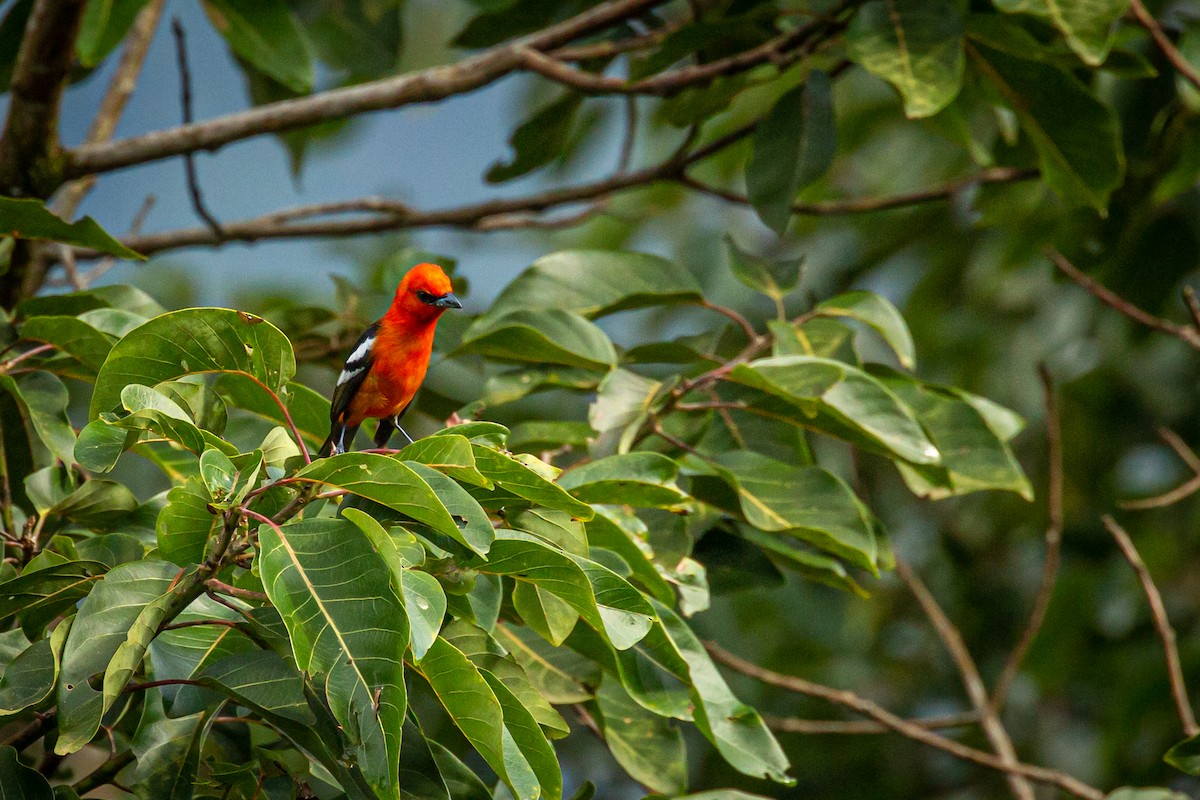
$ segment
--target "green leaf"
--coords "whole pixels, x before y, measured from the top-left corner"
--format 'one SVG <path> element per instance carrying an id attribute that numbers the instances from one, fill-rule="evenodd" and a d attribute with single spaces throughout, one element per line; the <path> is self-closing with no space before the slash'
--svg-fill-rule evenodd
<path id="1" fill-rule="evenodd" d="M 550 591 L 536 584 L 518 581 L 513 589 L 512 598 L 513 606 L 524 623 L 553 645 L 560 646 L 572 632 L 581 614 L 568 603 Z"/>
<path id="2" fill-rule="evenodd" d="M 76 548 L 80 558 L 103 563 L 110 569 L 121 564 L 141 559 L 145 555 L 142 541 L 135 536 L 125 533 L 112 533 L 76 541 Z"/>
<path id="3" fill-rule="evenodd" d="M 403 675 L 403 655 L 409 639 L 405 611 L 390 585 L 388 569 L 359 530 L 347 520 L 318 519 L 289 524 L 278 529 L 263 525 L 259 530 L 261 569 L 264 588 L 286 624 L 298 667 L 321 683 L 331 710 L 359 754 L 358 763 L 371 786 L 384 797 L 399 798 L 398 771 L 401 729 L 407 703 Z"/>
<path id="4" fill-rule="evenodd" d="M 164 561 L 144 560 L 121 565 L 107 574 L 85 599 L 72 626 L 63 652 L 61 673 L 57 693 L 59 733 L 54 752 L 65 755 L 78 751 L 96 735 L 106 706 L 104 695 L 90 684 L 92 676 L 104 672 L 145 607 L 166 594 L 179 569 Z"/>
<path id="5" fill-rule="evenodd" d="M 649 452 L 635 452 L 610 456 L 573 468 L 562 475 L 558 483 L 581 501 L 593 503 L 622 504 L 641 507 L 674 507 L 685 501 L 688 496 L 674 483 L 680 467 L 676 461 L 660 454 Z"/>
<path id="6" fill-rule="evenodd" d="M 324 441 L 329 430 L 330 403 L 325 397 L 307 387 L 297 383 L 290 383 L 278 391 L 279 397 L 286 407 L 294 423 L 311 451 L 315 451 Z M 244 410 L 261 418 L 279 425 L 287 425 L 287 421 L 279 407 L 269 395 L 248 376 L 234 373 L 227 373 L 219 376 L 213 387 L 228 406 Z"/>
<path id="7" fill-rule="evenodd" d="M 362 531 L 389 570 L 391 586 L 404 605 L 409 623 L 409 643 L 415 663 L 422 659 L 440 630 L 447 608 L 446 595 L 439 582 L 431 575 L 412 568 L 415 564 L 401 551 L 401 544 L 420 549 L 415 537 L 401 528 L 395 528 L 389 533 L 380 523 L 360 509 L 347 508 L 341 513 Z"/>
<path id="8" fill-rule="evenodd" d="M 177 602 L 184 587 L 185 579 L 194 573 L 195 569 L 186 569 L 177 574 L 169 589 L 161 595 L 143 606 L 132 622 L 124 641 L 120 643 L 104 670 L 103 685 L 103 707 L 106 712 L 124 690 L 133 675 L 140 666 L 148 648 L 164 621 L 171 606 Z"/>
<path id="9" fill-rule="evenodd" d="M 518 309 L 557 309 L 571 312 L 593 319 L 619 311 L 667 303 L 694 303 L 704 299 L 701 288 L 691 273 L 668 259 L 649 254 L 616 250 L 564 250 L 542 256 L 503 289 L 484 318 L 494 318 Z"/>
<path id="10" fill-rule="evenodd" d="M 137 15 L 148 0 L 88 0 L 80 26 L 79 34 L 75 44 L 76 54 L 82 66 L 89 68 L 97 66 L 122 40 L 132 25 Z"/>
<path id="11" fill-rule="evenodd" d="M 823 468 L 785 464 L 750 451 L 734 451 L 722 454 L 712 463 L 689 461 L 699 473 L 693 477 L 693 491 L 697 497 L 733 513 L 741 513 L 749 523 L 764 531 L 778 532 L 804 540 L 877 573 L 879 554 L 872 517 L 869 511 L 842 480 Z M 737 494 L 731 496 L 723 487 L 711 485 L 712 478 L 717 478 Z"/>
<path id="12" fill-rule="evenodd" d="M 733 237 L 727 234 L 724 238 L 732 271 L 736 278 L 750 288 L 779 300 L 796 286 L 800 278 L 802 259 L 789 259 L 774 261 L 754 254 L 739 247 Z M 790 215 L 790 204 L 794 193 L 787 198 L 787 214 Z M 782 225 L 786 227 L 788 217 L 784 217 Z"/>
<path id="13" fill-rule="evenodd" d="M 204 0 L 204 7 L 213 25 L 226 40 L 234 53 L 293 91 L 302 94 L 311 91 L 314 79 L 314 55 L 312 45 L 304 31 L 284 0 Z"/>
<path id="14" fill-rule="evenodd" d="M 22 375 L 15 379 L 7 374 L 0 374 L 0 388 L 14 397 L 39 438 L 49 450 L 53 458 L 57 459 L 68 465 L 74 463 L 75 432 L 67 415 L 69 396 L 67 388 L 58 377 L 48 372 L 39 370 Z"/>
<path id="15" fill-rule="evenodd" d="M 277 654 L 269 651 L 256 650 L 226 656 L 210 663 L 197 674 L 197 678 L 202 684 L 216 689 L 237 702 L 269 717 L 280 717 L 310 726 L 315 720 L 304 696 L 302 679 L 295 666 Z"/>
<path id="16" fill-rule="evenodd" d="M 17 751 L 14 747 L 6 745 L 0 748 L 0 791 L 4 800 L 54 800 L 54 794 L 47 780 L 36 770 L 26 766 L 19 761 Z"/>
<path id="17" fill-rule="evenodd" d="M 787 400 L 799 408 L 804 418 L 795 418 L 794 423 L 879 448 L 896 457 L 917 464 L 938 464 L 941 457 L 937 449 L 922 429 L 911 411 L 889 390 L 865 372 L 844 363 L 824 358 L 804 356 L 782 356 L 761 359 L 736 366 L 730 375 L 733 380 Z"/>
<path id="18" fill-rule="evenodd" d="M 400 458 L 407 461 L 415 461 L 438 470 L 450 477 L 467 484 L 491 488 L 492 482 L 480 473 L 476 466 L 475 456 L 470 442 L 466 437 L 451 433 L 425 437 L 406 446 L 399 454 Z"/>
<path id="19" fill-rule="evenodd" d="M 1104 211 L 1112 191 L 1122 183 L 1125 165 L 1119 122 L 1112 108 L 1093 94 L 1071 74 L 1052 64 L 1015 55 L 995 47 L 995 38 L 986 31 L 972 28 L 972 41 L 968 49 L 977 68 L 1007 105 L 1014 111 L 1037 151 L 1043 179 L 1065 201 Z"/>
<path id="20" fill-rule="evenodd" d="M 631 575 L 661 602 L 670 603 L 674 601 L 674 593 L 669 585 L 663 578 L 653 560 L 654 552 L 647 540 L 648 532 L 645 524 L 632 512 L 602 506 L 597 508 L 595 517 L 586 523 L 587 538 L 591 546 L 605 549 L 616 554 L 628 565 Z"/>
<path id="21" fill-rule="evenodd" d="M 318 460 L 296 472 L 297 478 L 343 489 L 386 506 L 430 526 L 481 555 L 487 553 L 493 530 L 483 510 L 459 485 L 435 470 L 415 462 L 403 462 L 388 456 L 366 453 L 347 453 Z M 465 525 L 459 526 L 454 515 L 465 518 Z"/>
<path id="22" fill-rule="evenodd" d="M 813 310 L 813 314 L 823 316 L 849 318 L 865 324 L 875 330 L 895 353 L 901 365 L 908 369 L 916 368 L 915 349 L 910 331 L 902 315 L 887 299 L 871 292 L 853 291 L 836 296 L 820 303 Z"/>
<path id="23" fill-rule="evenodd" d="M 22 338 L 52 344 L 58 349 L 74 357 L 93 374 L 99 370 L 113 345 L 114 338 L 94 327 L 82 319 L 70 316 L 38 316 L 27 320 L 20 330 Z"/>
<path id="24" fill-rule="evenodd" d="M 481 472 L 501 488 L 532 503 L 549 509 L 562 511 L 577 519 L 586 520 L 595 514 L 591 506 L 578 500 L 547 476 L 547 470 L 557 470 L 529 455 L 512 455 L 482 444 L 473 444 L 477 465 Z"/>
<path id="25" fill-rule="evenodd" d="M 464 654 L 443 638 L 439 637 L 416 669 L 422 674 L 455 724 L 484 760 L 501 778 L 518 800 L 536 800 L 545 788 L 548 794 L 552 787 L 541 787 L 537 776 L 504 723 L 504 709 L 489 683 Z"/>
<path id="26" fill-rule="evenodd" d="M 599 386 L 596 399 L 588 409 L 588 422 L 599 435 L 593 448 L 593 455 L 607 455 L 628 451 L 632 439 L 638 432 L 664 388 L 662 383 L 625 369 L 617 368 L 608 373 Z"/>
<path id="27" fill-rule="evenodd" d="M 749 199 L 762 221 L 780 235 L 786 231 L 791 215 L 791 206 L 798 192 L 821 177 L 831 165 L 835 149 L 835 130 L 832 89 L 829 77 L 821 70 L 813 70 L 803 84 L 785 93 L 757 126 L 752 139 L 753 151 L 744 171 Z"/>
<path id="28" fill-rule="evenodd" d="M 506 515 L 506 523 L 512 528 L 528 532 L 569 553 L 588 557 L 588 540 L 583 523 L 572 518 L 564 512 L 538 508 L 533 508 L 520 511 L 511 515 Z"/>
<path id="29" fill-rule="evenodd" d="M 206 734 L 212 723 L 212 716 L 206 721 L 206 711 L 178 718 L 167 717 L 164 712 L 161 693 L 151 689 L 146 698 L 139 724 L 132 741 L 132 750 L 137 760 L 133 779 L 145 796 L 165 800 L 188 800 L 193 796 L 201 749 Z"/>
<path id="30" fill-rule="evenodd" d="M 523 761 L 528 765 L 536 779 L 538 788 L 533 796 L 550 800 L 562 800 L 562 776 L 556 754 L 533 715 L 506 684 L 486 669 L 480 672 L 498 699 L 503 712 L 504 732 L 503 748 L 505 761 L 509 768 L 509 774 L 513 775 L 518 770 L 513 767 Z"/>
<path id="31" fill-rule="evenodd" d="M 168 491 L 167 504 L 159 513 L 156 524 L 156 536 L 160 556 L 180 566 L 199 563 L 203 560 L 209 539 L 223 527 L 223 517 L 210 508 L 212 497 L 199 477 L 192 477 Z"/>
<path id="32" fill-rule="evenodd" d="M 19 611 L 22 615 L 22 620 L 27 624 L 43 617 L 48 621 L 72 606 L 88 594 L 99 580 L 97 573 L 103 573 L 104 564 L 87 561 L 71 561 L 34 570 L 32 562 L 21 575 L 0 584 L 0 619 L 6 619 Z"/>
<path id="33" fill-rule="evenodd" d="M 605 333 L 597 326 L 578 314 L 554 308 L 544 309 L 519 308 L 500 314 L 489 314 L 477 319 L 464 334 L 456 354 L 476 353 L 503 360 L 545 363 L 592 369 L 606 369 L 617 362 L 616 351 Z"/>
<path id="34" fill-rule="evenodd" d="M 1200 774 L 1200 736 L 1193 736 L 1179 742 L 1170 748 L 1164 756 L 1164 761 L 1179 770 L 1192 775 Z"/>
<path id="35" fill-rule="evenodd" d="M 555 704 L 582 702 L 592 698 L 593 694 L 586 684 L 599 680 L 599 668 L 595 663 L 566 648 L 555 647 L 529 628 L 501 623 L 496 626 L 495 632 L 497 639 L 507 650 L 542 696 L 548 701 Z"/>
<path id="36" fill-rule="evenodd" d="M 511 691 L 539 724 L 548 731 L 548 735 L 565 736 L 570 732 L 569 726 L 535 687 L 526 672 L 498 641 L 483 629 L 461 620 L 456 620 L 446 627 L 444 637 L 472 661 L 476 666 L 497 678 Z"/>
<path id="37" fill-rule="evenodd" d="M 499 529 L 487 562 L 471 563 L 471 567 L 483 573 L 511 576 L 517 583 L 527 582 L 552 594 L 564 601 L 583 617 L 589 624 L 618 650 L 628 649 L 645 636 L 653 621 L 653 613 L 645 598 L 620 576 L 603 566 L 587 559 L 562 552 L 548 545 L 535 536 L 518 531 Z"/>
<path id="38" fill-rule="evenodd" d="M 56 626 L 52 634 L 29 645 L 7 665 L 0 682 L 0 717 L 14 714 L 41 703 L 53 693 L 60 666 L 61 654 L 74 618 L 69 616 Z"/>
<path id="39" fill-rule="evenodd" d="M 513 151 L 513 157 L 507 163 L 495 162 L 486 173 L 486 180 L 490 183 L 501 183 L 530 173 L 562 157 L 569 140 L 575 118 L 583 100 L 582 94 L 570 92 L 543 106 L 518 126 L 509 139 L 509 144 Z"/>
<path id="40" fill-rule="evenodd" d="M 168 313 L 154 318 L 130 332 L 114 346 L 98 375 L 88 417 L 95 420 L 100 413 L 115 408 L 126 385 L 135 384 L 151 386 L 192 373 L 231 372 L 247 374 L 270 390 L 277 391 L 289 381 L 295 371 L 295 362 L 290 341 L 277 328 L 258 318 L 228 309 L 192 308 Z"/>
<path id="41" fill-rule="evenodd" d="M 124 484 L 102 479 L 93 478 L 85 482 L 71 494 L 47 510 L 46 514 L 59 516 L 89 527 L 109 526 L 118 518 L 137 509 L 139 504 L 136 498 Z"/>
<path id="42" fill-rule="evenodd" d="M 605 743 L 620 766 L 637 782 L 661 794 L 674 796 L 685 792 L 687 787 L 687 763 L 685 743 L 681 731 L 664 718 L 649 712 L 633 701 L 613 676 L 606 675 L 597 692 L 596 701 L 599 711 L 597 721 L 603 730 Z"/>
<path id="43" fill-rule="evenodd" d="M 796 781 L 785 774 L 790 765 L 781 748 L 756 711 L 738 700 L 727 685 L 697 637 L 675 613 L 662 604 L 654 604 L 672 646 L 686 663 L 696 699 L 695 720 L 698 728 L 715 746 L 729 764 L 744 774 L 793 786 Z"/>
<path id="44" fill-rule="evenodd" d="M 1049 19 L 1064 36 L 1069 46 L 1083 61 L 1091 66 L 1098 66 L 1104 62 L 1113 43 L 1116 22 L 1126 13 L 1130 4 L 1129 0 L 995 0 L 996 7 L 1010 13 L 1023 12 Z"/>
<path id="45" fill-rule="evenodd" d="M 984 490 L 1013 491 L 1029 501 L 1033 499 L 1032 487 L 1007 443 L 994 432 L 980 412 L 951 388 L 919 383 L 906 375 L 876 366 L 871 372 L 913 409 L 943 457 L 940 465 L 898 465 L 906 482 L 915 493 L 937 499 Z"/>
<path id="46" fill-rule="evenodd" d="M 963 46 L 964 4 L 953 0 L 872 0 L 861 7 L 853 18 L 847 34 L 849 57 L 874 74 L 892 83 L 903 97 L 907 117 L 914 118 L 932 116 L 950 103 L 958 94 L 962 84 L 964 68 Z"/>
<path id="47" fill-rule="evenodd" d="M 516 452 L 536 453 L 556 449 L 564 445 L 570 445 L 574 447 L 585 447 L 595 434 L 589 423 L 577 421 L 529 420 L 514 425 L 508 444 L 509 448 Z"/>
<path id="48" fill-rule="evenodd" d="M 0 197 L 0 236 L 10 236 L 16 238 L 57 242 L 90 249 L 127 259 L 144 260 L 144 257 L 120 243 L 105 231 L 90 217 L 86 216 L 73 223 L 68 223 L 55 215 L 39 200 Z"/>

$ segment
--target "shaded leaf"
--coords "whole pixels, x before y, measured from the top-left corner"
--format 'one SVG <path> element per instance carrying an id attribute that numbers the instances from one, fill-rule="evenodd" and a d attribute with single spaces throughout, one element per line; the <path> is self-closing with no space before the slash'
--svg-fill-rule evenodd
<path id="1" fill-rule="evenodd" d="M 26 766 L 19 761 L 17 751 L 13 746 L 0 746 L 0 786 L 4 800 L 54 800 L 54 794 L 47 780 L 36 770 Z"/>
<path id="2" fill-rule="evenodd" d="M 886 298 L 871 292 L 853 291 L 836 296 L 820 303 L 812 310 L 815 315 L 849 318 L 867 325 L 877 332 L 895 353 L 901 365 L 908 369 L 915 368 L 915 349 L 910 331 L 902 315 Z"/>
<path id="3" fill-rule="evenodd" d="M 1004 11 L 1029 13 L 1049 19 L 1062 33 L 1071 49 L 1088 65 L 1097 66 L 1105 62 L 1114 37 L 1115 24 L 1126 12 L 1130 4 L 1129 0 L 995 0 L 996 7 Z"/>
<path id="4" fill-rule="evenodd" d="M 147 0 L 88 0 L 80 26 L 79 34 L 75 44 L 76 55 L 84 67 L 95 67 L 114 49 L 124 37 Z"/>
<path id="5" fill-rule="evenodd" d="M 749 288 L 777 299 L 781 298 L 796 286 L 800 278 L 802 259 L 771 260 L 742 249 L 730 235 L 726 235 L 724 239 L 729 256 L 730 266 L 735 277 Z M 790 216 L 790 204 L 795 195 L 794 191 L 786 200 L 786 209 L 784 213 Z M 781 226 L 786 227 L 788 217 L 784 216 Z M 760 217 L 764 216 L 761 209 Z"/>
<path id="6" fill-rule="evenodd" d="M 295 362 L 290 342 L 278 329 L 263 320 L 228 309 L 196 308 L 171 312 L 154 318 L 130 332 L 114 346 L 98 375 L 89 413 L 90 420 L 115 407 L 125 386 L 135 384 L 150 386 L 188 374 L 226 371 L 246 374 L 270 389 L 277 391 L 289 381 L 295 371 Z"/>
<path id="7" fill-rule="evenodd" d="M 144 260 L 144 257 L 122 244 L 106 232 L 90 217 L 86 216 L 73 223 L 68 223 L 54 214 L 39 200 L 8 197 L 0 197 L 0 236 L 55 242 L 87 248 L 126 259 Z"/>
<path id="8" fill-rule="evenodd" d="M 592 503 L 622 504 L 645 507 L 672 507 L 686 500 L 688 496 L 674 483 L 680 467 L 678 463 L 667 457 L 653 452 L 636 452 L 609 456 L 574 468 L 564 473 L 558 482 L 580 500 Z"/>
<path id="9" fill-rule="evenodd" d="M 617 355 L 611 342 L 600 328 L 578 314 L 553 308 L 540 310 L 519 308 L 502 314 L 489 314 L 477 319 L 465 333 L 456 353 L 475 353 L 503 360 L 558 364 L 574 367 L 604 369 L 616 363 Z"/>
<path id="10" fill-rule="evenodd" d="M 513 151 L 513 156 L 507 163 L 495 162 L 486 173 L 486 180 L 490 183 L 501 183 L 527 174 L 544 166 L 561 157 L 568 142 L 576 114 L 583 101 L 583 95 L 576 93 L 568 93 L 543 106 L 518 126 L 509 139 L 509 144 Z"/>
<path id="11" fill-rule="evenodd" d="M 314 55 L 311 43 L 284 0 L 204 0 L 204 8 L 214 26 L 226 40 L 233 52 L 293 91 L 303 94 L 311 91 L 314 79 Z"/>
<path id="12" fill-rule="evenodd" d="M 371 786 L 384 797 L 399 798 L 398 771 L 401 730 L 407 702 L 403 676 L 403 655 L 409 639 L 404 608 L 390 587 L 387 567 L 354 525 L 343 519 L 317 519 L 293 523 L 278 529 L 263 525 L 259 530 L 261 569 L 265 590 L 286 624 L 298 667 L 307 674 L 319 679 L 330 708 L 359 754 L 358 763 Z"/>
<path id="13" fill-rule="evenodd" d="M 832 87 L 828 76 L 820 70 L 813 70 L 803 84 L 785 93 L 757 126 L 753 135 L 753 150 L 744 170 L 748 197 L 762 221 L 781 236 L 786 229 L 791 216 L 791 206 L 798 192 L 822 176 L 832 163 L 835 147 L 835 136 Z M 739 259 L 734 255 L 735 275 Z"/>
<path id="14" fill-rule="evenodd" d="M 649 712 L 633 701 L 613 676 L 609 675 L 602 681 L 596 696 L 599 713 L 597 720 L 603 730 L 605 743 L 618 763 L 636 781 L 657 792 L 673 796 L 687 791 L 687 762 L 685 745 L 681 731 L 664 718 Z"/>
<path id="15" fill-rule="evenodd" d="M 932 116 L 951 102 L 961 89 L 964 69 L 963 45 L 964 17 L 963 4 L 954 0 L 872 0 L 861 7 L 853 18 L 847 36 L 849 57 L 871 72 L 893 84 L 903 97 L 906 114 L 911 118 Z"/>

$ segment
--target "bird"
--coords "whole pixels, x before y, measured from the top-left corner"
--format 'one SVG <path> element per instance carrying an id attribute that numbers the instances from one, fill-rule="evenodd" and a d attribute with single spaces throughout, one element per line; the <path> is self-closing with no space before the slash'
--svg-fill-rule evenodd
<path id="1" fill-rule="evenodd" d="M 463 304 L 452 292 L 451 281 L 442 268 L 434 263 L 418 263 L 400 281 L 389 309 L 364 331 L 353 347 L 337 379 L 331 403 L 329 436 L 318 453 L 320 457 L 346 453 L 363 421 L 371 417 L 380 420 L 373 441 L 377 448 L 385 448 L 396 428 L 411 443 L 412 439 L 398 424 L 424 379 L 430 361 L 436 324 L 444 311 L 450 308 L 461 309 Z"/>

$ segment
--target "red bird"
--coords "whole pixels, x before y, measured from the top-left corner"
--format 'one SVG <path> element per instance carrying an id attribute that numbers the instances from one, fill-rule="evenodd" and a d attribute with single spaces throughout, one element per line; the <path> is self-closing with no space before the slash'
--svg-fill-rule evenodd
<path id="1" fill-rule="evenodd" d="M 331 404 L 331 433 L 319 452 L 322 457 L 346 452 L 363 421 L 368 418 L 379 419 L 374 441 L 376 447 L 385 447 L 394 429 L 398 428 L 411 444 L 412 440 L 398 424 L 425 377 L 431 355 L 436 323 L 446 308 L 462 309 L 462 304 L 451 291 L 451 282 L 439 265 L 422 262 L 413 267 L 399 283 L 392 303 L 385 315 L 366 329 L 348 357 L 337 381 Z"/>

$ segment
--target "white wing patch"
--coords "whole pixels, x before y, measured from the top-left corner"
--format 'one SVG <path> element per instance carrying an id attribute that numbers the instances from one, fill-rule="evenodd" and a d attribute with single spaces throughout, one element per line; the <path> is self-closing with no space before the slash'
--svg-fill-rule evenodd
<path id="1" fill-rule="evenodd" d="M 340 386 L 346 383 L 362 372 L 366 368 L 361 366 L 353 369 L 344 369 L 340 374 L 335 385 Z"/>
<path id="2" fill-rule="evenodd" d="M 365 358 L 370 351 L 375 341 L 375 337 L 371 337 L 364 340 L 350 355 L 346 361 L 346 366 L 351 367 L 357 362 Z"/>

